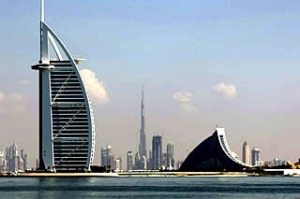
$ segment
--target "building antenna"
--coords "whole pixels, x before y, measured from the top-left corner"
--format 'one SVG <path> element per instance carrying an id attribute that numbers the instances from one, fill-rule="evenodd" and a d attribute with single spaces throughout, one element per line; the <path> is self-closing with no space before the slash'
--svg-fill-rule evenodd
<path id="1" fill-rule="evenodd" d="M 40 63 L 44 63 L 47 58 L 48 54 L 48 47 L 47 41 L 48 39 L 46 35 L 46 31 L 44 29 L 44 0 L 41 0 L 40 3 Z"/>
<path id="2" fill-rule="evenodd" d="M 142 102 L 144 102 L 144 84 L 142 84 Z"/>
<path id="3" fill-rule="evenodd" d="M 43 22 L 44 22 L 45 17 L 44 14 L 44 0 L 41 0 L 41 9 L 40 13 L 41 17 L 40 15 L 40 21 Z"/>

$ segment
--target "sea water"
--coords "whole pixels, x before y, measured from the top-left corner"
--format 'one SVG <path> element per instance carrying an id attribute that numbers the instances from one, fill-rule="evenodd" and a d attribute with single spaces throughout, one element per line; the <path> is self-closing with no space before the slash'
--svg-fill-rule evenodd
<path id="1" fill-rule="evenodd" d="M 29 198 L 54 199 L 101 198 L 162 198 L 166 199 L 171 198 L 227 198 L 268 198 L 272 199 L 281 198 L 300 198 L 300 177 L 225 177 L 208 176 L 204 177 L 169 177 L 165 178 L 143 177 L 112 178 L 94 177 L 66 178 L 58 178 L 52 177 L 48 178 L 28 177 L 0 177 L 0 198 L 15 198 L 25 199 Z"/>

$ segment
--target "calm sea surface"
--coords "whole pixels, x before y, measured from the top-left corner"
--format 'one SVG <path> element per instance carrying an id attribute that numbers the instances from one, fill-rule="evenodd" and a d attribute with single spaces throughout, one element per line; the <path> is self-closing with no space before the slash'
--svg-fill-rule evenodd
<path id="1" fill-rule="evenodd" d="M 62 199 L 93 198 L 162 198 L 166 199 L 171 198 L 237 198 L 268 198 L 272 199 L 281 198 L 300 198 L 300 177 L 198 177 L 142 178 L 76 178 L 34 178 L 2 177 L 0 180 L 0 198 L 19 198 L 23 199 L 32 198 L 53 199 L 64 198 Z"/>

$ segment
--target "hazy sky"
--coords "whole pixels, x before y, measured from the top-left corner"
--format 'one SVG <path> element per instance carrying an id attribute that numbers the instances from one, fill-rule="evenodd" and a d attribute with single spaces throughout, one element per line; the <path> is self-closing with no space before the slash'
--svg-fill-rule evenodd
<path id="1" fill-rule="evenodd" d="M 81 66 L 88 78 L 94 78 L 102 94 L 92 93 L 96 125 L 96 159 L 94 163 L 99 164 L 100 148 L 111 143 L 114 155 L 122 157 L 125 163 L 125 156 L 128 150 L 137 151 L 140 117 L 140 96 L 143 83 L 145 87 L 146 129 L 148 149 L 151 145 L 151 136 L 159 134 L 163 136 L 164 150 L 168 141 L 174 142 L 176 157 L 182 159 L 200 142 L 212 134 L 216 125 L 226 128 L 227 138 L 232 150 L 241 156 L 242 141 L 246 140 L 250 146 L 260 148 L 262 160 L 268 160 L 275 157 L 296 161 L 300 156 L 298 147 L 300 136 L 300 49 L 300 33 L 299 18 L 300 2 L 296 0 L 188 0 L 130 0 L 62 0 L 46 0 L 46 22 L 64 42 L 74 57 L 83 57 L 87 59 Z M 1 130 L 0 149 L 15 142 L 29 153 L 33 164 L 37 156 L 38 142 L 38 74 L 29 67 L 39 61 L 39 0 L 1 0 L 0 13 L 0 61 L 1 65 L 0 82 L 0 122 Z"/>

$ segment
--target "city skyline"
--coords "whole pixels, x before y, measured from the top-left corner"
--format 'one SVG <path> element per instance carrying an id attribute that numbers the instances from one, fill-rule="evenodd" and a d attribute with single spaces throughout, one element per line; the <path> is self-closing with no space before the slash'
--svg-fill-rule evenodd
<path id="1" fill-rule="evenodd" d="M 177 159 L 184 159 L 191 150 L 212 131 L 215 124 L 227 128 L 227 137 L 232 150 L 242 157 L 241 144 L 245 139 L 254 146 L 259 146 L 263 160 L 275 158 L 296 161 L 299 156 L 295 147 L 298 135 L 300 106 L 298 93 L 300 44 L 298 23 L 300 2 L 293 0 L 288 3 L 279 1 L 223 2 L 204 2 L 192 1 L 188 4 L 178 1 L 159 1 L 131 3 L 127 1 L 100 2 L 96 1 L 83 2 L 67 0 L 63 2 L 54 0 L 46 2 L 47 6 L 46 12 L 51 16 L 47 20 L 59 34 L 75 56 L 88 58 L 80 67 L 85 77 L 92 81 L 88 83 L 94 108 L 96 128 L 96 165 L 100 162 L 100 148 L 108 143 L 115 147 L 115 151 L 125 160 L 127 150 L 138 151 L 138 136 L 140 125 L 140 111 L 139 107 L 140 85 L 144 84 L 147 91 L 147 137 L 162 133 L 165 142 L 174 142 Z M 23 2 L 4 1 L 0 9 L 0 18 L 3 30 L 0 34 L 0 61 L 2 65 L 0 93 L 0 112 L 2 135 L 0 147 L 16 141 L 31 154 L 31 162 L 38 156 L 38 116 L 37 103 L 38 89 L 37 74 L 33 74 L 28 67 L 36 62 L 39 48 L 39 35 L 36 31 L 39 26 L 36 19 L 39 18 L 39 2 L 35 0 Z M 151 140 L 148 138 L 146 145 L 151 147 Z"/>
<path id="2" fill-rule="evenodd" d="M 24 149 L 18 150 L 17 144 L 15 142 L 13 145 L 9 146 L 6 147 L 6 149 L 2 151 L 0 149 L 0 172 L 19 171 L 19 170 L 24 171 L 28 170 L 26 169 L 31 169 L 31 167 L 29 167 L 29 156 L 25 151 Z"/>

